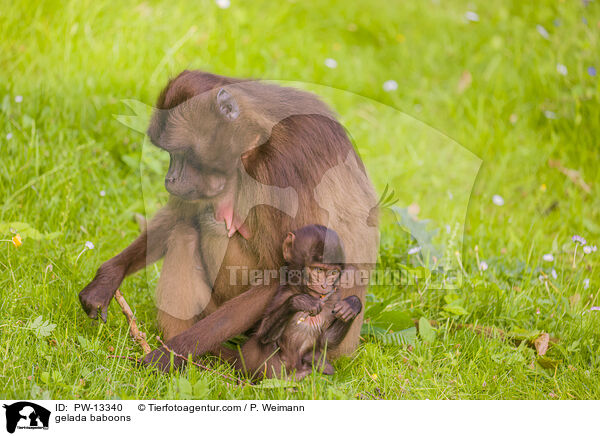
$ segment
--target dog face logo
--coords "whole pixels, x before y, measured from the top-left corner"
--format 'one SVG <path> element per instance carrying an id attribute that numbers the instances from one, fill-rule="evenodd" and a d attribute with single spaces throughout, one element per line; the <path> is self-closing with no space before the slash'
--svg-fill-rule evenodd
<path id="1" fill-rule="evenodd" d="M 31 402 L 21 401 L 23 402 L 17 402 L 10 405 L 2 405 L 6 410 L 6 428 L 9 433 L 14 433 L 16 428 L 23 429 L 48 429 L 50 416 L 51 412 L 43 407 Z"/>

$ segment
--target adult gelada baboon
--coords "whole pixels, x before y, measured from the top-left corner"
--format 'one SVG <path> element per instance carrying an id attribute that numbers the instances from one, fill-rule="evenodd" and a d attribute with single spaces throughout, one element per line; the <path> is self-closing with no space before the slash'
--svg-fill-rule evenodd
<path id="1" fill-rule="evenodd" d="M 356 294 L 364 304 L 368 274 L 376 260 L 378 239 L 376 195 L 363 166 L 344 129 L 325 105 L 311 93 L 257 81 L 235 79 L 197 71 L 184 71 L 168 83 L 160 95 L 148 131 L 152 143 L 170 154 L 171 161 L 164 184 L 171 195 L 168 204 L 150 220 L 145 231 L 122 252 L 101 265 L 95 277 L 78 295 L 82 305 L 89 317 L 106 319 L 108 305 L 125 277 L 165 256 L 157 291 L 158 320 L 168 347 L 179 354 L 196 356 L 217 350 L 222 342 L 255 326 L 278 289 L 279 280 L 250 285 L 242 280 L 242 273 L 249 270 L 276 271 L 284 264 L 281 242 L 290 231 L 312 224 L 320 224 L 335 230 L 345 245 L 348 271 L 354 272 L 355 280 L 345 280 L 340 289 L 342 298 Z M 358 343 L 362 312 L 342 342 L 329 352 L 329 357 L 351 353 Z M 144 360 L 165 370 L 169 368 L 170 355 L 162 346 L 146 356 Z M 183 360 L 175 357 L 175 366 L 181 366 Z"/>

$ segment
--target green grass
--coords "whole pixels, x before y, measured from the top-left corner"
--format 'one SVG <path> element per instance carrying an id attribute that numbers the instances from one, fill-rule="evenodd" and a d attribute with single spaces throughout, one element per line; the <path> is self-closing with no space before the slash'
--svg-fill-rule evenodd
<path id="1" fill-rule="evenodd" d="M 586 311 L 600 304 L 599 252 L 579 257 L 574 268 L 572 234 L 583 234 L 590 243 L 600 245 L 600 143 L 600 79 L 587 71 L 591 65 L 600 71 L 600 4 L 562 1 L 324 2 L 244 2 L 233 0 L 230 8 L 222 11 L 212 2 L 97 2 L 3 2 L 0 6 L 0 199 L 0 240 L 13 238 L 7 223 L 24 222 L 43 234 L 22 230 L 23 246 L 0 242 L 0 395 L 4 398 L 297 398 L 600 399 L 600 312 Z M 116 304 L 111 305 L 107 325 L 87 320 L 76 297 L 101 263 L 125 247 L 139 232 L 131 215 L 155 210 L 164 196 L 160 174 L 139 170 L 143 136 L 119 123 L 113 115 L 131 113 L 120 100 L 135 99 L 151 105 L 168 78 L 185 68 L 199 68 L 227 75 L 303 82 L 335 107 L 354 139 L 380 192 L 390 183 L 403 205 L 419 204 L 419 219 L 431 219 L 430 229 L 440 229 L 436 242 L 448 241 L 445 225 L 458 229 L 454 238 L 466 272 L 461 288 L 435 291 L 425 285 L 371 288 L 372 298 L 391 303 L 386 312 L 438 321 L 435 340 L 415 339 L 412 347 L 390 345 L 368 336 L 353 356 L 338 360 L 334 377 L 312 376 L 296 386 L 227 386 L 225 379 L 192 367 L 180 374 L 163 375 L 107 355 L 139 355 Z M 477 323 L 510 331 L 547 332 L 561 340 L 547 354 L 557 364 L 546 370 L 536 363 L 535 350 L 498 338 L 485 338 L 454 326 L 458 323 Z M 126 280 L 122 289 L 146 332 L 157 333 L 152 295 L 159 268 L 153 267 Z M 405 258 L 410 242 L 398 227 L 383 226 L 381 260 L 384 266 L 414 265 Z M 591 186 L 590 194 L 549 164 L 550 158 L 575 171 Z M 46 338 L 36 334 L 30 323 L 38 317 L 57 325 Z M 547 287 L 538 278 L 542 271 L 549 276 L 553 267 L 558 275 Z M 398 90 L 385 93 L 382 84 L 390 78 L 398 82 Z M 478 12 L 479 22 L 467 22 L 463 16 L 468 9 Z M 464 71 L 470 72 L 472 82 L 458 89 Z M 453 300 L 465 310 L 454 314 L 446 304 Z M 475 247 L 489 269 L 478 270 Z M 214 368 L 233 374 L 229 366 L 209 361 Z M 492 203 L 494 193 L 505 198 L 502 208 Z M 334 70 L 324 65 L 326 57 L 338 60 Z M 535 28 L 539 23 L 550 33 L 547 40 Z M 88 240 L 96 245 L 77 258 Z M 557 73 L 559 62 L 568 68 L 567 76 Z M 541 260 L 545 253 L 554 253 L 553 263 Z M 554 112 L 556 119 L 546 118 L 544 111 Z"/>

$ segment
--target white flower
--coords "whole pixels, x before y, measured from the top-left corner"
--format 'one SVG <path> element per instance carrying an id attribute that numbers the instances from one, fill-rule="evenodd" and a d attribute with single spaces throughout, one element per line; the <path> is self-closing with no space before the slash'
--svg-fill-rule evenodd
<path id="1" fill-rule="evenodd" d="M 383 90 L 387 92 L 389 92 L 394 91 L 398 89 L 398 83 L 394 80 L 388 80 L 383 83 Z"/>
<path id="2" fill-rule="evenodd" d="M 326 58 L 324 63 L 326 67 L 333 69 L 337 68 L 338 64 L 336 60 L 331 58 Z"/>
<path id="3" fill-rule="evenodd" d="M 554 257 L 553 254 L 549 253 L 548 254 L 544 254 L 542 258 L 543 258 L 543 260 L 547 262 L 551 262 L 554 261 Z"/>
<path id="4" fill-rule="evenodd" d="M 585 254 L 589 254 L 596 251 L 597 249 L 596 245 L 592 246 L 587 245 L 583 247 L 583 250 Z"/>
<path id="5" fill-rule="evenodd" d="M 496 194 L 492 198 L 493 203 L 498 206 L 503 206 L 505 202 L 504 203 L 504 199 L 501 196 Z"/>
<path id="6" fill-rule="evenodd" d="M 488 269 L 488 265 L 485 261 L 481 261 L 479 265 L 481 271 L 486 271 Z"/>
<path id="7" fill-rule="evenodd" d="M 104 197 L 106 194 L 107 193 L 103 190 L 101 190 L 99 194 L 100 194 L 101 197 Z"/>
<path id="8" fill-rule="evenodd" d="M 416 247 L 411 248 L 408 250 L 408 254 L 411 255 L 416 254 L 421 251 L 421 247 L 420 246 L 416 246 Z"/>
<path id="9" fill-rule="evenodd" d="M 13 135 L 12 133 L 8 133 L 6 136 L 7 141 L 8 140 L 12 139 Z"/>
<path id="10" fill-rule="evenodd" d="M 583 280 L 583 285 L 584 289 L 588 289 L 589 288 L 590 280 L 591 279 L 587 278 Z"/>
<path id="11" fill-rule="evenodd" d="M 80 252 L 75 261 L 75 263 L 77 263 L 79 259 L 87 250 L 91 250 L 94 249 L 94 244 L 90 241 L 86 241 L 85 244 L 85 246 L 81 252 Z"/>
<path id="12" fill-rule="evenodd" d="M 477 22 L 479 21 L 479 17 L 477 13 L 472 11 L 467 11 L 464 16 L 468 21 Z"/>
<path id="13" fill-rule="evenodd" d="M 215 0 L 216 5 L 220 8 L 222 9 L 226 9 L 230 7 L 230 0 Z"/>
<path id="14" fill-rule="evenodd" d="M 23 101 L 23 97 L 21 95 L 17 95 L 16 97 L 15 95 L 15 102 L 17 103 L 21 103 Z"/>
<path id="15" fill-rule="evenodd" d="M 552 111 L 548 110 L 547 110 L 543 112 L 545 117 L 548 119 L 556 119 L 557 117 L 556 113 Z"/>
<path id="16" fill-rule="evenodd" d="M 551 274 L 554 279 L 557 279 L 558 277 L 558 275 L 555 269 L 552 269 Z"/>
<path id="17" fill-rule="evenodd" d="M 568 71 L 566 66 L 562 64 L 557 64 L 556 68 L 558 73 L 565 76 L 567 75 Z"/>
<path id="18" fill-rule="evenodd" d="M 541 25 L 539 24 L 535 26 L 538 32 L 543 38 L 548 39 L 549 39 L 549 35 L 548 31 Z"/>

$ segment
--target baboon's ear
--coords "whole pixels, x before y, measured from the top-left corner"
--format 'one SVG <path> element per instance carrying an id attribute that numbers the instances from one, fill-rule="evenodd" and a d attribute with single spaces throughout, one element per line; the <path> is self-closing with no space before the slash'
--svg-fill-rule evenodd
<path id="1" fill-rule="evenodd" d="M 160 146 L 160 136 L 162 135 L 167 118 L 168 112 L 167 110 L 155 109 L 151 119 L 147 132 L 146 132 L 151 142 L 156 146 Z"/>
<path id="2" fill-rule="evenodd" d="M 293 245 L 295 240 L 295 236 L 293 232 L 289 232 L 284 240 L 282 250 L 285 261 L 289 263 L 292 262 L 292 257 Z"/>
<path id="3" fill-rule="evenodd" d="M 234 120 L 238 118 L 240 114 L 240 109 L 238 104 L 234 97 L 226 90 L 222 87 L 217 94 L 217 106 L 220 113 L 226 118 L 230 120 Z"/>

